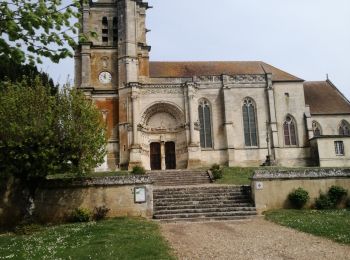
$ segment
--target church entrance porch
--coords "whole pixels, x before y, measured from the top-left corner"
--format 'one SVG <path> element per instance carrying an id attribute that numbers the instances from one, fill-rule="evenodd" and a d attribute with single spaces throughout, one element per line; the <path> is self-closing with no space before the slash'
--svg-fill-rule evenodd
<path id="1" fill-rule="evenodd" d="M 167 170 L 176 169 L 176 156 L 175 143 L 173 142 L 154 142 L 150 144 L 150 162 L 151 170 Z"/>

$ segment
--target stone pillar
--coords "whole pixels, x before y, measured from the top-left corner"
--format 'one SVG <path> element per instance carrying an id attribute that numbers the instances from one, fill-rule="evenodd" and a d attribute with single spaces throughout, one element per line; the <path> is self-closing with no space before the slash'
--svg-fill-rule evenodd
<path id="1" fill-rule="evenodd" d="M 139 95 L 138 90 L 138 84 L 136 83 L 130 83 L 130 87 L 132 88 L 131 96 L 132 104 L 132 143 L 130 151 L 130 156 L 129 169 L 130 169 L 136 165 L 142 165 L 141 158 L 141 147 L 138 140 L 138 99 Z"/>
<path id="2" fill-rule="evenodd" d="M 278 132 L 276 114 L 274 92 L 272 81 L 272 75 L 273 74 L 270 73 L 266 74 L 267 82 L 267 93 L 269 112 L 269 127 L 268 131 L 270 131 L 270 135 L 271 155 L 271 162 L 273 165 L 276 158 L 276 153 L 275 148 L 279 148 L 279 143 Z"/>
<path id="3" fill-rule="evenodd" d="M 194 90 L 192 85 L 188 85 L 188 101 L 189 115 L 189 119 L 190 137 L 190 146 L 195 145 L 194 138 L 195 140 L 195 125 L 194 117 L 195 110 L 194 112 L 195 107 L 193 103 L 194 103 L 195 94 L 195 90 Z"/>
<path id="4" fill-rule="evenodd" d="M 223 76 L 222 80 L 223 82 L 223 93 L 224 115 L 224 123 L 227 147 L 228 161 L 229 166 L 234 166 L 235 161 L 234 150 L 234 130 L 233 126 L 234 126 L 232 113 L 233 109 L 232 105 L 233 103 L 233 95 L 231 95 L 231 88 L 229 84 L 228 86 L 228 76 L 224 75 Z"/>
<path id="5" fill-rule="evenodd" d="M 81 43 L 81 64 L 82 72 L 81 77 L 82 75 L 81 84 L 81 88 L 91 88 L 91 43 Z"/>
<path id="6" fill-rule="evenodd" d="M 313 130 L 311 114 L 310 107 L 308 104 L 306 107 L 305 113 L 305 117 L 307 132 L 308 141 L 314 137 L 314 133 Z"/>
<path id="7" fill-rule="evenodd" d="M 165 154 L 165 142 L 163 141 L 161 141 L 160 145 L 161 143 L 161 170 L 166 170 Z"/>
<path id="8" fill-rule="evenodd" d="M 132 103 L 132 125 L 133 135 L 132 146 L 137 146 L 139 145 L 138 138 L 138 126 L 137 122 L 138 116 L 138 93 L 133 90 L 132 93 L 131 97 Z"/>
<path id="9" fill-rule="evenodd" d="M 188 106 L 188 114 L 190 134 L 188 149 L 188 163 L 187 167 L 190 168 L 196 168 L 201 166 L 201 149 L 199 139 L 199 132 L 195 130 L 196 116 L 198 103 L 197 101 L 196 94 L 195 83 L 191 82 L 192 83 L 186 83 L 187 88 Z"/>

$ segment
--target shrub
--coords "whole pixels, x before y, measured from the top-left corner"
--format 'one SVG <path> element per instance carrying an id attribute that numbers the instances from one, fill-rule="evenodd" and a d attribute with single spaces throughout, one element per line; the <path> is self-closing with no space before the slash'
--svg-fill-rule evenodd
<path id="1" fill-rule="evenodd" d="M 343 188 L 339 186 L 333 186 L 329 189 L 328 194 L 329 198 L 335 206 L 339 204 L 345 197 L 347 195 L 347 191 Z"/>
<path id="2" fill-rule="evenodd" d="M 93 216 L 94 220 L 98 221 L 99 220 L 105 219 L 105 218 L 107 214 L 110 210 L 110 209 L 104 206 L 99 206 L 101 207 L 95 207 L 94 211 L 94 215 Z"/>
<path id="3" fill-rule="evenodd" d="M 91 211 L 89 209 L 83 208 L 78 208 L 74 210 L 71 215 L 71 221 L 74 222 L 89 222 L 91 220 L 92 216 Z"/>
<path id="4" fill-rule="evenodd" d="M 213 165 L 212 165 L 211 169 L 210 169 L 213 175 L 214 180 L 221 179 L 223 176 L 222 168 L 219 166 L 221 165 L 215 164 Z"/>
<path id="5" fill-rule="evenodd" d="M 347 210 L 348 208 L 350 211 L 350 199 L 349 197 L 346 203 Z"/>
<path id="6" fill-rule="evenodd" d="M 334 204 L 327 194 L 320 194 L 319 199 L 318 197 L 315 201 L 315 207 L 320 210 L 330 209 L 334 208 Z"/>
<path id="7" fill-rule="evenodd" d="M 20 224 L 14 229 L 15 234 L 20 235 L 30 235 L 36 232 L 38 232 L 42 230 L 42 226 L 41 226 L 37 224 L 31 223 L 33 224 Z"/>
<path id="8" fill-rule="evenodd" d="M 132 170 L 132 174 L 137 175 L 143 175 L 147 172 L 146 171 L 142 166 L 134 166 Z"/>
<path id="9" fill-rule="evenodd" d="M 309 195 L 307 191 L 301 188 L 299 188 L 289 194 L 288 198 L 294 208 L 300 209 L 304 207 L 309 200 L 310 199 Z"/>

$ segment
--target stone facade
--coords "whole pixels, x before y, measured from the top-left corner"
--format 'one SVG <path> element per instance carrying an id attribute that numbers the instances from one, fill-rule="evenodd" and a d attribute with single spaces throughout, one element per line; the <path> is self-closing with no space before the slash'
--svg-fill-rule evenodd
<path id="1" fill-rule="evenodd" d="M 201 62 L 175 63 L 149 62 L 149 47 L 146 42 L 145 17 L 149 5 L 141 0 L 102 0 L 85 5 L 83 9 L 82 24 L 82 32 L 97 31 L 99 38 L 83 43 L 76 49 L 76 65 L 75 84 L 94 100 L 104 115 L 108 126 L 109 140 L 107 162 L 109 169 L 130 168 L 135 165 L 142 165 L 147 169 L 194 168 L 218 163 L 233 166 L 259 166 L 268 159 L 266 163 L 284 166 L 305 166 L 313 164 L 315 160 L 310 152 L 310 141 L 314 136 L 312 125 L 314 120 L 320 123 L 327 134 L 338 134 L 340 121 L 345 120 L 350 123 L 350 103 L 343 97 L 349 109 L 346 113 L 342 110 L 337 113 L 313 114 L 307 101 L 304 80 L 298 78 L 262 62 Z M 286 121 L 288 125 L 289 137 L 285 137 Z M 333 144 L 321 149 L 334 150 Z M 249 107 L 245 108 L 246 101 Z"/>

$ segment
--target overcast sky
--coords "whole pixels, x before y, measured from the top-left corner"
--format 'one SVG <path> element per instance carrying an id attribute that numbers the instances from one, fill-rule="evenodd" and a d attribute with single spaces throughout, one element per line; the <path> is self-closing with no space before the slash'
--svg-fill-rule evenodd
<path id="1" fill-rule="evenodd" d="M 325 80 L 327 72 L 330 78 L 345 95 L 350 99 L 350 0 L 221 0 L 149 0 L 148 2 L 154 7 L 147 12 L 147 27 L 152 30 L 148 35 L 148 43 L 152 46 L 151 60 L 174 61 L 197 61 L 261 60 L 306 80 Z M 72 78 L 74 74 L 73 60 L 68 59 L 57 65 L 48 63 L 42 68 L 49 72 L 55 80 L 65 81 L 68 75 Z"/>

